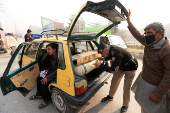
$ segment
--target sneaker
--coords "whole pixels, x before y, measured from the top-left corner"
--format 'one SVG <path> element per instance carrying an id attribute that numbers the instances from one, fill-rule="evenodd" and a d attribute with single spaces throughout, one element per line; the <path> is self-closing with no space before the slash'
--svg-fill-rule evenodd
<path id="1" fill-rule="evenodd" d="M 110 97 L 108 94 L 106 97 L 102 98 L 101 102 L 110 101 L 114 100 L 113 99 L 113 97 Z"/>
<path id="2" fill-rule="evenodd" d="M 124 106 L 122 106 L 121 109 L 120 113 L 125 113 L 128 109 L 128 107 Z"/>

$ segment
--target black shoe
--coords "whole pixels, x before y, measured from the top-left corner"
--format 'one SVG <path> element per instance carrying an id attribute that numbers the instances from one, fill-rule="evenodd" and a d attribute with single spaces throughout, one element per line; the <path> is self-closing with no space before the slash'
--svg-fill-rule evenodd
<path id="1" fill-rule="evenodd" d="M 113 97 L 110 97 L 108 94 L 106 97 L 102 98 L 101 102 L 109 101 L 113 100 Z"/>
<path id="2" fill-rule="evenodd" d="M 125 113 L 128 109 L 128 107 L 124 106 L 122 106 L 121 109 L 120 113 Z"/>

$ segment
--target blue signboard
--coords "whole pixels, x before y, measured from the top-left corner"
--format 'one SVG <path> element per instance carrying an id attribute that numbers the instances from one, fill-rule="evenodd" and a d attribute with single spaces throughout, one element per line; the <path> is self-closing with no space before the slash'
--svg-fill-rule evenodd
<path id="1" fill-rule="evenodd" d="M 42 38 L 42 34 L 31 34 L 31 37 L 33 37 L 33 39 L 37 39 Z"/>

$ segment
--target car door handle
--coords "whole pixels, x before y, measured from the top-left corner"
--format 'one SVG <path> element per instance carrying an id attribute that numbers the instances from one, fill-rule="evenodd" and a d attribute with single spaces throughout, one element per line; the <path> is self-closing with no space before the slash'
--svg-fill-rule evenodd
<path id="1" fill-rule="evenodd" d="M 20 86 L 23 86 L 28 80 L 29 79 L 25 79 L 25 81 L 21 82 Z"/>
<path id="2" fill-rule="evenodd" d="M 32 71 L 34 69 L 34 65 L 33 67 L 29 68 L 29 71 Z"/>

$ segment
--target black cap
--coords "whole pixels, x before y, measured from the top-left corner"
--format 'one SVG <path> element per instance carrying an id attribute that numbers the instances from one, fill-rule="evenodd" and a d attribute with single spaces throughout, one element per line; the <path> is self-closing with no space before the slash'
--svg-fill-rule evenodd
<path id="1" fill-rule="evenodd" d="M 27 33 L 33 32 L 29 29 L 28 28 Z"/>
<path id="2" fill-rule="evenodd" d="M 103 51 L 107 46 L 104 42 L 101 42 L 99 46 L 98 47 L 98 53 L 102 53 Z"/>

